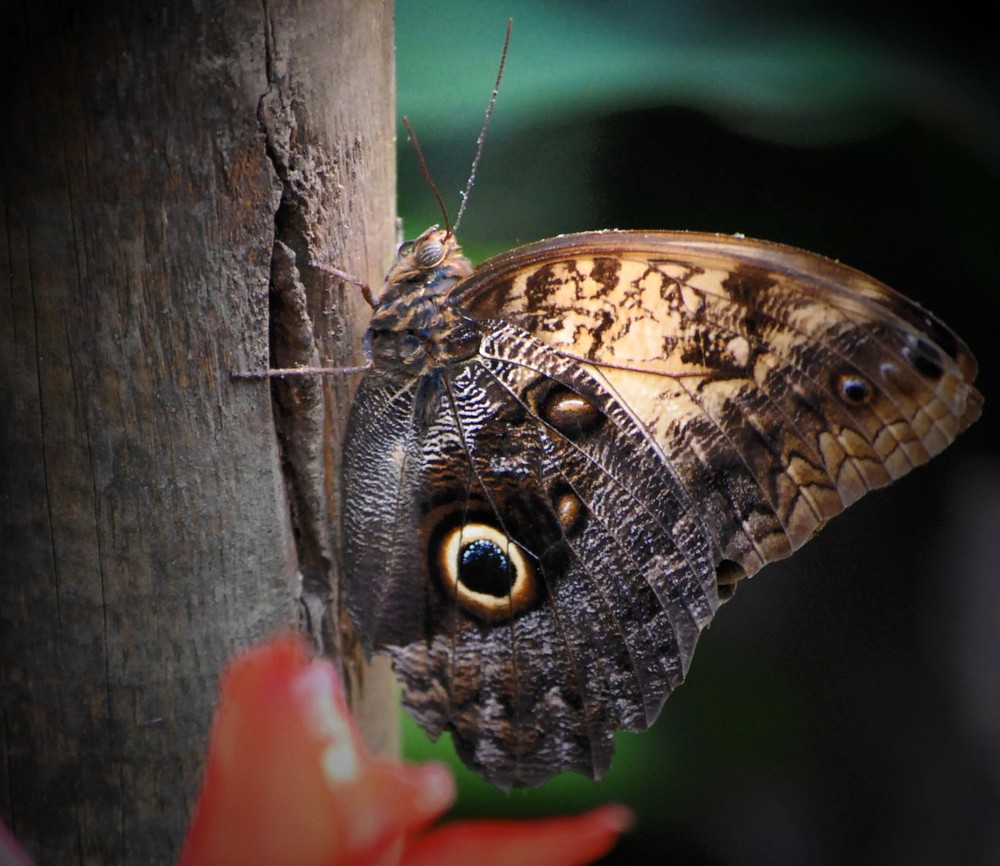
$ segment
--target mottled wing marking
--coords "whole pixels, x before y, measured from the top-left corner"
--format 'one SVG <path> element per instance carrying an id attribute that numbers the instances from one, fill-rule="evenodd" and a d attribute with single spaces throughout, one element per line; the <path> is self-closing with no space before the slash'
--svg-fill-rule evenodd
<path id="1" fill-rule="evenodd" d="M 619 235 L 604 233 L 589 236 L 602 244 L 576 243 L 571 250 L 547 249 L 541 263 L 532 262 L 532 248 L 522 248 L 522 266 L 481 267 L 462 287 L 460 305 L 477 318 L 511 320 L 559 352 L 581 360 L 648 430 L 668 463 L 706 508 L 721 558 L 736 562 L 747 575 L 802 545 L 824 522 L 869 490 L 888 483 L 942 450 L 978 414 L 979 394 L 968 384 L 975 372 L 971 356 L 952 333 L 913 304 L 865 275 L 817 256 L 782 247 L 713 236 L 683 235 L 610 254 Z M 872 399 L 851 403 L 839 391 L 858 376 L 872 385 Z M 481 271 L 492 288 L 478 288 Z"/>
<path id="2" fill-rule="evenodd" d="M 351 594 L 367 642 L 389 648 L 405 688 L 404 703 L 431 736 L 450 729 L 457 750 L 467 762 L 500 787 L 541 783 L 558 767 L 600 777 L 610 764 L 613 730 L 647 728 L 688 669 L 698 636 L 717 608 L 714 565 L 699 512 L 678 480 L 662 471 L 661 457 L 628 413 L 577 365 L 512 326 L 488 337 L 485 355 L 442 379 L 435 410 L 414 442 L 412 466 L 420 468 L 395 490 L 381 486 L 366 503 L 364 532 L 354 531 L 348 552 L 350 573 L 372 575 Z M 435 533 L 452 518 L 463 523 L 489 518 L 533 558 L 542 580 L 540 604 L 496 627 L 463 615 L 427 569 L 424 551 L 435 549 Z M 586 394 L 601 412 L 601 426 L 573 442 L 541 423 L 534 408 L 541 392 L 556 385 Z M 400 391 L 395 379 L 375 373 L 365 378 L 357 399 L 360 406 L 394 408 L 397 416 L 413 418 L 413 389 Z M 355 490 L 386 449 L 378 437 L 356 437 L 346 469 L 348 487 Z M 585 518 L 568 527 L 561 523 L 551 495 L 554 490 L 572 491 L 585 508 Z M 415 540 L 395 521 L 411 507 L 388 506 L 399 497 L 419 509 L 417 524 L 431 534 Z M 385 541 L 404 549 L 410 568 L 401 568 L 399 556 L 388 574 L 383 571 Z M 366 426 L 376 420 L 358 415 L 357 424 Z"/>

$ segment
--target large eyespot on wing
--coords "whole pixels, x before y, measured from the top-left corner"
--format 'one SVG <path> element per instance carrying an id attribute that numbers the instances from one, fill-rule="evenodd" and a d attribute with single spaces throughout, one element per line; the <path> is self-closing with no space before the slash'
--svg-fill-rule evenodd
<path id="1" fill-rule="evenodd" d="M 374 641 L 391 652 L 409 710 L 432 737 L 449 730 L 460 757 L 497 786 L 535 785 L 570 769 L 598 778 L 610 765 L 614 730 L 647 727 L 688 668 L 696 639 L 717 608 L 713 560 L 704 528 L 676 482 L 658 470 L 659 458 L 644 432 L 621 410 L 605 419 L 609 404 L 590 375 L 573 376 L 570 363 L 529 339 L 563 374 L 558 382 L 520 363 L 483 359 L 468 363 L 444 381 L 441 409 L 421 436 L 420 536 L 425 555 L 417 561 L 397 561 L 388 586 L 410 579 L 426 594 L 407 622 L 422 622 L 422 635 L 388 623 Z"/>
<path id="2" fill-rule="evenodd" d="M 546 613 L 548 584 L 544 579 L 558 558 L 558 551 L 545 549 L 541 539 L 553 537 L 553 524 L 528 517 L 538 509 L 529 489 L 509 481 L 524 471 L 523 464 L 493 474 L 482 460 L 503 464 L 504 458 L 518 456 L 512 440 L 496 437 L 497 431 L 526 414 L 513 400 L 490 401 L 491 395 L 462 380 L 448 387 L 445 378 L 406 379 L 375 371 L 365 378 L 355 398 L 346 442 L 344 521 L 347 605 L 367 651 L 389 650 L 404 691 L 404 705 L 433 739 L 445 730 L 453 733 L 457 753 L 499 787 L 537 783 L 569 768 L 600 776 L 610 762 L 612 721 L 607 682 L 586 679 L 569 650 L 574 644 L 586 645 L 590 634 L 565 637 L 560 623 Z M 491 429 L 486 441 L 476 435 L 483 423 Z M 512 539 L 516 526 L 520 544 Z"/>
<path id="3" fill-rule="evenodd" d="M 593 372 L 647 430 L 695 500 L 701 502 L 730 580 L 755 572 L 765 563 L 794 551 L 830 518 L 870 489 L 889 483 L 941 451 L 979 416 L 982 399 L 972 384 L 977 368 L 969 349 L 948 328 L 916 304 L 862 273 L 817 255 L 769 243 L 732 237 L 686 233 L 603 232 L 564 236 L 513 250 L 485 263 L 457 287 L 450 301 L 475 320 L 510 322 Z"/>

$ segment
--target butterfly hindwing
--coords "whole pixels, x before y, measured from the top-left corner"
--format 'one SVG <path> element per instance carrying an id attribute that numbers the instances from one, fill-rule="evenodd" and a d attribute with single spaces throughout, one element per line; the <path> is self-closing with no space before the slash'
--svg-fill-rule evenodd
<path id="1" fill-rule="evenodd" d="M 366 517 L 366 533 L 347 531 L 347 573 L 367 577 L 363 587 L 351 592 L 362 634 L 376 647 L 389 647 L 404 686 L 404 701 L 429 733 L 451 730 L 459 753 L 497 785 L 536 784 L 551 776 L 555 766 L 600 776 L 611 761 L 611 732 L 621 728 L 646 728 L 688 668 L 697 636 L 717 607 L 712 563 L 700 518 L 675 479 L 661 469 L 658 453 L 631 417 L 588 375 L 524 333 L 517 335 L 502 327 L 484 341 L 484 354 L 439 378 L 420 402 L 436 407 L 431 418 L 394 406 L 393 418 L 409 417 L 409 425 L 395 425 L 392 443 L 380 432 L 351 428 L 350 441 L 371 445 L 347 452 L 347 496 L 359 502 L 367 485 L 386 494 L 393 486 L 377 482 L 377 452 L 407 456 L 380 469 L 410 482 L 396 484 L 396 503 Z M 443 551 L 477 543 L 495 546 L 502 568 L 531 571 L 528 588 L 512 602 L 504 586 L 489 588 L 496 562 L 458 564 Z M 384 557 L 383 547 L 404 514 L 419 513 L 420 539 L 407 556 Z M 365 406 L 391 406 L 399 385 L 369 375 L 358 398 Z M 383 411 L 369 416 L 357 412 L 351 424 L 382 425 Z M 413 402 L 420 387 L 406 393 Z M 409 474 L 419 464 L 419 480 Z"/>

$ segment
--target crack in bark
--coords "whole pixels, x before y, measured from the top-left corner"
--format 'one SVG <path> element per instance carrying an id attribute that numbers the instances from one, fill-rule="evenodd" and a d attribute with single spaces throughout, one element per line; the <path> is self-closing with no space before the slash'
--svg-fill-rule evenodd
<path id="1" fill-rule="evenodd" d="M 269 348 L 273 366 L 286 367 L 319 364 L 313 319 L 309 311 L 309 287 L 316 288 L 317 275 L 310 266 L 313 225 L 322 212 L 322 171 L 315 154 L 302 146 L 309 136 L 300 105 L 297 111 L 295 96 L 288 92 L 274 44 L 271 23 L 264 1 L 266 61 L 269 88 L 259 99 L 257 116 L 265 141 L 265 149 L 281 188 L 281 199 L 274 216 L 274 240 L 272 249 L 269 303 Z M 330 520 L 325 493 L 324 436 L 324 383 L 317 378 L 273 380 L 272 389 L 275 427 L 278 437 L 290 519 L 301 579 L 300 624 L 320 652 L 338 652 L 329 614 L 337 593 L 332 582 Z"/>

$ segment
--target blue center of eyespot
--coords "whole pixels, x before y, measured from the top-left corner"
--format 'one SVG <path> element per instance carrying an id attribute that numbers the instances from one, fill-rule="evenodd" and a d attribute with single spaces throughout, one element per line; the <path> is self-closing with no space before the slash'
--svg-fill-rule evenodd
<path id="1" fill-rule="evenodd" d="M 505 597 L 509 594 L 515 578 L 513 565 L 502 549 L 489 540 L 480 539 L 470 543 L 462 548 L 459 558 L 458 579 L 470 591 L 501 597 Z"/>

